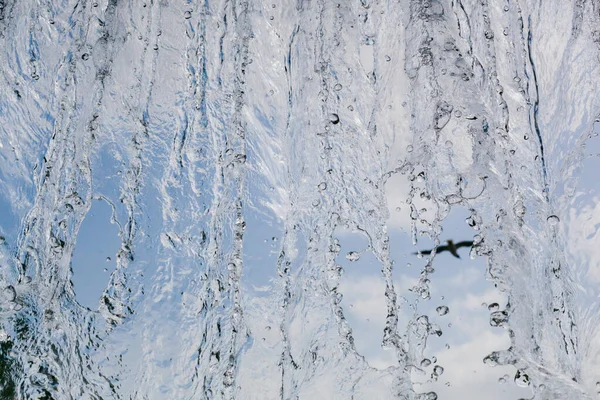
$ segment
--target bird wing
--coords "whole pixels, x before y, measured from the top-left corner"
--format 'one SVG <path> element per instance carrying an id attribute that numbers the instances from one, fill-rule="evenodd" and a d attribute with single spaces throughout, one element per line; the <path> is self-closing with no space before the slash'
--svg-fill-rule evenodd
<path id="1" fill-rule="evenodd" d="M 437 251 L 435 252 L 439 253 L 445 251 L 449 251 L 450 249 L 451 248 L 447 245 L 443 245 L 445 246 L 441 246 L 437 247 Z"/>
<path id="2" fill-rule="evenodd" d="M 449 246 L 445 245 L 443 246 L 437 247 L 436 253 L 438 253 L 449 250 Z M 433 250 L 424 250 L 419 252 L 422 253 L 420 254 L 427 255 L 431 254 Z M 419 254 L 417 253 L 412 253 L 415 254 Z"/>
<path id="3" fill-rule="evenodd" d="M 463 247 L 471 247 L 473 245 L 473 241 L 463 241 L 456 243 L 455 246 L 457 249 Z"/>

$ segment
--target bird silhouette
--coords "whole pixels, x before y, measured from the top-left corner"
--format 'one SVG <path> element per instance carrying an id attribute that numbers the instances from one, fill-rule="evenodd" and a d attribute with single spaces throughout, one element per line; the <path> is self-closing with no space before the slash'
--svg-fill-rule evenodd
<path id="1" fill-rule="evenodd" d="M 461 258 L 458 253 L 457 250 L 462 247 L 470 247 L 473 245 L 473 241 L 463 241 L 455 243 L 451 240 L 447 240 L 447 245 L 437 247 L 436 253 L 440 253 L 445 251 L 449 251 L 452 255 L 459 259 Z M 431 254 L 432 250 L 424 250 L 419 253 L 426 255 Z M 418 254 L 417 252 L 412 254 Z"/>

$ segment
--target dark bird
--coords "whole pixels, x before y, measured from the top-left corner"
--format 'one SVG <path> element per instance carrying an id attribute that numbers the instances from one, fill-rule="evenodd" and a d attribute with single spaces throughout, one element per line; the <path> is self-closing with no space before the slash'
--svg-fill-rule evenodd
<path id="1" fill-rule="evenodd" d="M 458 249 L 462 247 L 470 247 L 473 245 L 473 241 L 462 241 L 455 244 L 452 240 L 448 240 L 446 245 L 437 247 L 436 253 L 440 253 L 445 251 L 449 251 L 455 257 L 461 259 L 457 252 Z M 420 252 L 422 254 L 427 255 L 431 254 L 432 250 L 425 250 Z M 412 254 L 418 254 L 417 252 Z"/>

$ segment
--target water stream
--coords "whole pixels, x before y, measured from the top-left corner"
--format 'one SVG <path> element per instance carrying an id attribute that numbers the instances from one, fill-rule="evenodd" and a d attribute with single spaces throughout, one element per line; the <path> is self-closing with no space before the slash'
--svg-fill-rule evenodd
<path id="1" fill-rule="evenodd" d="M 392 399 L 421 400 L 596 399 L 600 393 L 600 180 L 600 56 L 600 6 L 596 1 L 480 0 L 331 0 L 36 1 L 0 1 L 0 399 Z M 448 252 L 412 254 L 446 244 L 447 240 L 475 242 L 455 258 Z"/>

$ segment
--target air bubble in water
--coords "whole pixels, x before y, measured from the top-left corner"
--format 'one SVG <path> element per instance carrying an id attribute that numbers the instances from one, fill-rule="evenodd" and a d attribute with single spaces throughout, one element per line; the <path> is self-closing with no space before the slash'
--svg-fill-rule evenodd
<path id="1" fill-rule="evenodd" d="M 430 359 L 426 358 L 421 361 L 420 366 L 423 368 L 425 368 L 431 365 L 432 363 Z"/>
<path id="2" fill-rule="evenodd" d="M 326 190 L 327 188 L 327 184 L 325 182 L 321 182 L 318 186 L 318 189 L 322 191 Z"/>
<path id="3" fill-rule="evenodd" d="M 190 19 L 192 14 L 191 11 L 185 11 L 184 14 L 184 18 L 186 19 Z"/>
<path id="4" fill-rule="evenodd" d="M 340 121 L 338 114 L 334 113 L 331 113 L 329 117 L 329 121 L 333 124 L 338 124 Z"/>
<path id="5" fill-rule="evenodd" d="M 438 365 L 436 365 L 433 370 L 433 374 L 436 376 L 441 376 L 444 372 L 444 368 Z"/>
<path id="6" fill-rule="evenodd" d="M 342 85 L 338 83 L 338 84 L 335 85 L 334 88 L 335 91 L 340 91 L 342 89 Z"/>
<path id="7" fill-rule="evenodd" d="M 552 226 L 556 226 L 560 221 L 560 219 L 555 215 L 551 215 L 547 218 L 547 222 Z"/>

